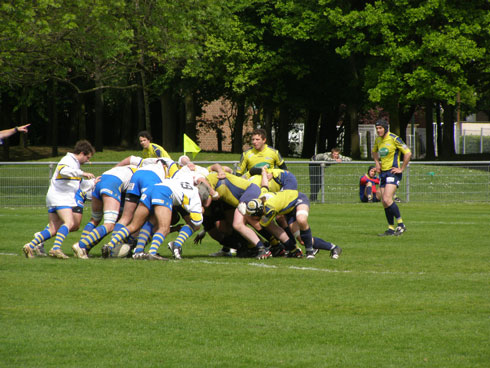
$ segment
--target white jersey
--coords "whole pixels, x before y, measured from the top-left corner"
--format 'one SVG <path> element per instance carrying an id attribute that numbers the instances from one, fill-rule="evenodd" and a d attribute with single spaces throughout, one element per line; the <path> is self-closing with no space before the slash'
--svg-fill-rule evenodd
<path id="1" fill-rule="evenodd" d="M 182 167 L 174 174 L 174 178 L 180 178 L 189 177 L 189 176 L 193 178 L 193 184 L 197 186 L 197 180 L 200 178 L 204 179 L 209 175 L 209 171 L 205 168 L 201 166 L 197 165 L 195 165 L 195 170 L 192 170 L 186 165 Z"/>
<path id="2" fill-rule="evenodd" d="M 128 189 L 129 183 L 134 173 L 138 168 L 137 166 L 133 165 L 128 165 L 124 166 L 117 166 L 110 169 L 104 172 L 103 175 L 111 175 L 116 177 L 120 179 L 122 183 L 121 192 L 126 191 L 127 187 Z"/>
<path id="3" fill-rule="evenodd" d="M 180 206 L 186 210 L 190 215 L 192 223 L 197 226 L 201 225 L 203 220 L 202 213 L 202 204 L 197 187 L 193 185 L 193 180 L 192 176 L 183 176 L 179 178 L 168 179 L 161 183 L 155 185 L 162 185 L 166 186 L 172 190 L 173 206 Z"/>
<path id="4" fill-rule="evenodd" d="M 79 162 L 73 153 L 67 153 L 59 162 L 51 179 L 50 184 L 46 198 L 46 203 L 48 207 L 59 206 L 64 206 L 75 207 L 76 205 L 75 195 L 80 187 L 83 171 Z"/>
<path id="5" fill-rule="evenodd" d="M 138 169 L 138 171 L 149 171 L 154 173 L 159 177 L 161 181 L 165 180 L 167 176 L 167 172 L 165 167 L 160 163 L 151 163 L 143 166 Z"/>

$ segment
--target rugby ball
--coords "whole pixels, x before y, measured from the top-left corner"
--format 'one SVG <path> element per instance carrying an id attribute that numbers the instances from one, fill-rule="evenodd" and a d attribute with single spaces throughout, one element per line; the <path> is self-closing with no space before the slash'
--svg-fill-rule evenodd
<path id="1" fill-rule="evenodd" d="M 126 243 L 125 243 L 118 245 L 112 249 L 111 253 L 111 257 L 114 258 L 124 258 L 128 256 L 128 255 L 131 251 L 131 245 Z"/>

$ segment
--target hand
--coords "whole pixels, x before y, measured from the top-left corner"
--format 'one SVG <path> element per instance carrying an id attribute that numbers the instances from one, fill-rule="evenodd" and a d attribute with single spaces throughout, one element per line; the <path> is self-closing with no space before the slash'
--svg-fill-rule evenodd
<path id="1" fill-rule="evenodd" d="M 17 127 L 17 131 L 27 133 L 28 131 L 28 127 L 32 124 L 25 124 L 27 125 L 19 126 Z"/>
<path id="2" fill-rule="evenodd" d="M 200 231 L 202 232 L 197 233 L 194 239 L 194 244 L 201 244 L 203 238 L 205 237 L 206 233 L 205 231 Z"/>
<path id="3" fill-rule="evenodd" d="M 95 177 L 95 175 L 91 173 L 85 172 L 83 172 L 82 175 L 83 176 L 88 179 L 94 179 Z"/>
<path id="4" fill-rule="evenodd" d="M 392 168 L 391 171 L 392 174 L 400 174 L 404 171 L 400 168 Z"/>

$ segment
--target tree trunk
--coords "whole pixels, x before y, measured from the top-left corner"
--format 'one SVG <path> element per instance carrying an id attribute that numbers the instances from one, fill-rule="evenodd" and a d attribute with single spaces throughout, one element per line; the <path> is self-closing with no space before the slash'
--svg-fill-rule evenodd
<path id="1" fill-rule="evenodd" d="M 180 141 L 177 137 L 178 118 L 177 111 L 174 100 L 170 92 L 166 92 L 160 96 L 162 120 L 162 143 L 164 148 L 168 151 L 177 151 L 178 147 L 177 142 Z"/>
<path id="2" fill-rule="evenodd" d="M 406 128 L 407 130 L 408 124 L 411 120 L 415 111 L 415 106 L 412 105 L 407 107 L 398 109 L 398 116 L 400 128 L 400 133 L 399 135 L 402 140 L 407 144 Z M 415 152 L 413 152 L 413 155 L 415 155 Z"/>
<path id="3" fill-rule="evenodd" d="M 434 135 L 433 126 L 433 101 L 427 101 L 425 105 L 425 111 L 426 133 L 426 155 L 425 160 L 431 160 L 435 159 Z"/>
<path id="4" fill-rule="evenodd" d="M 196 141 L 196 119 L 195 106 L 194 97 L 192 92 L 187 92 L 184 97 L 185 109 L 185 132 L 192 140 Z"/>
<path id="5" fill-rule="evenodd" d="M 350 156 L 355 159 L 360 159 L 360 147 L 358 127 L 358 110 L 356 105 L 352 104 L 347 106 L 346 116 L 346 120 L 344 123 L 345 128 L 344 135 L 344 145 L 343 150 L 345 155 Z"/>
<path id="6" fill-rule="evenodd" d="M 272 133 L 273 119 L 274 109 L 270 106 L 264 106 L 264 127 L 263 127 L 266 131 L 268 139 L 271 143 L 272 145 Z"/>
<path id="7" fill-rule="evenodd" d="M 58 124 L 59 120 L 58 119 L 57 98 L 57 82 L 52 80 L 51 91 L 51 103 L 49 124 L 50 138 L 51 152 L 51 156 L 54 157 L 58 156 L 58 136 L 59 130 Z"/>
<path id="8" fill-rule="evenodd" d="M 103 93 L 102 89 L 96 89 L 95 94 L 95 148 L 97 152 L 103 152 L 103 127 L 104 119 L 103 115 L 104 109 L 104 102 Z M 96 86 L 100 86 L 101 84 L 100 80 L 96 80 Z"/>
<path id="9" fill-rule="evenodd" d="M 303 137 L 303 144 L 301 156 L 303 158 L 311 158 L 315 153 L 315 145 L 318 134 L 318 129 L 320 114 L 318 111 L 313 110 L 309 110 L 308 113 L 305 125 Z"/>
<path id="10" fill-rule="evenodd" d="M 289 108 L 285 105 L 280 106 L 279 118 L 279 122 L 278 131 L 275 133 L 278 137 L 278 146 L 276 147 L 283 156 L 289 156 L 289 141 L 290 119 L 290 113 Z"/>
<path id="11" fill-rule="evenodd" d="M 241 100 L 237 102 L 237 112 L 233 131 L 232 152 L 235 153 L 242 153 L 243 149 L 243 129 L 245 117 L 245 102 L 242 98 Z"/>
<path id="12" fill-rule="evenodd" d="M 455 155 L 454 126 L 454 115 L 455 107 L 446 103 L 443 104 L 444 112 L 443 116 L 444 122 L 443 141 L 443 145 L 444 149 L 443 158 L 448 159 L 452 159 Z"/>
<path id="13" fill-rule="evenodd" d="M 337 127 L 337 123 L 339 119 L 339 108 L 336 104 L 323 111 L 322 116 L 321 127 L 318 144 L 318 152 L 330 152 L 332 148 L 337 146 L 338 131 Z"/>
<path id="14" fill-rule="evenodd" d="M 120 146 L 126 148 L 131 147 L 134 143 L 135 135 L 131 128 L 132 124 L 131 118 L 132 114 L 132 109 L 133 103 L 132 105 L 133 94 L 128 92 L 125 96 L 124 102 L 122 108 L 122 113 L 120 135 Z"/>

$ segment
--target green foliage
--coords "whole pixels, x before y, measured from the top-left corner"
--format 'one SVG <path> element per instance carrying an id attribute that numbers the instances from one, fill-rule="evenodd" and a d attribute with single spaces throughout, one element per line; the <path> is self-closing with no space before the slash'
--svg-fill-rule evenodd
<path id="1" fill-rule="evenodd" d="M 183 261 L 139 262 L 128 259 L 104 260 L 100 258 L 100 246 L 96 247 L 90 260 L 38 258 L 27 261 L 21 254 L 21 246 L 46 224 L 47 215 L 38 209 L 0 209 L 0 230 L 3 235 L 0 251 L 2 285 L 0 289 L 2 330 L 0 357 L 3 367 L 51 366 L 62 367 L 160 366 L 171 367 L 389 367 L 487 367 L 488 361 L 489 318 L 488 249 L 489 227 L 480 225 L 490 221 L 488 206 L 479 204 L 427 205 L 402 204 L 400 208 L 409 231 L 399 238 L 379 238 L 376 234 L 385 229 L 385 217 L 380 205 L 313 205 L 309 219 L 314 235 L 332 241 L 345 249 L 339 261 L 332 261 L 326 252 L 320 252 L 316 259 L 271 259 L 260 262 L 248 259 L 213 259 L 207 255 L 219 249 L 219 245 L 206 236 L 202 245 L 194 245 L 191 238 L 184 244 Z M 70 246 L 80 235 L 79 231 L 68 236 L 62 249 L 72 257 Z M 165 247 L 159 251 L 169 257 Z"/>

